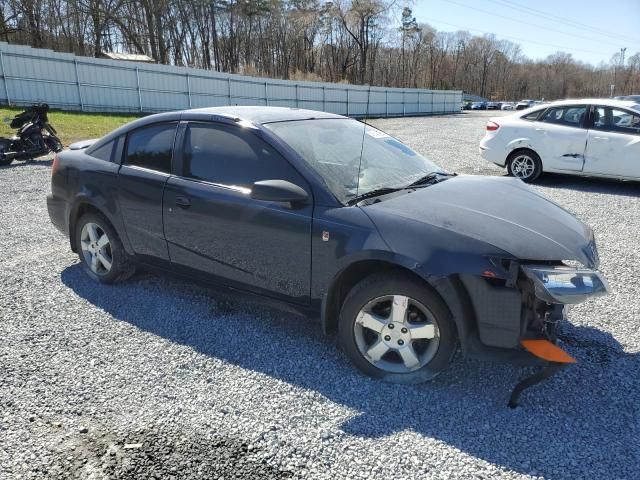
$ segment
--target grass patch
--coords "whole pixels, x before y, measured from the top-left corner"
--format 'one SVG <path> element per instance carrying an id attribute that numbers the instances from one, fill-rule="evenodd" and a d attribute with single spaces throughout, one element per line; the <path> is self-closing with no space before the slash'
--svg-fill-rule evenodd
<path id="1" fill-rule="evenodd" d="M 101 137 L 111 131 L 141 116 L 133 114 L 120 114 L 88 113 L 61 111 L 50 111 L 48 114 L 49 121 L 57 131 L 62 143 L 66 146 L 74 142 L 82 140 Z M 15 130 L 9 127 L 10 120 L 17 114 L 25 110 L 21 108 L 14 108 L 2 107 L 0 110 L 0 136 L 9 137 L 15 135 Z M 9 118 L 9 121 L 2 121 Z"/>

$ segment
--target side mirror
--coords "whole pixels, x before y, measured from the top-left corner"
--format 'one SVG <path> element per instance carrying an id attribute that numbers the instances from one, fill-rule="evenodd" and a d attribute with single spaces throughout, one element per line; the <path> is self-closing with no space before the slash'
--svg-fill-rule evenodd
<path id="1" fill-rule="evenodd" d="M 251 194 L 251 198 L 259 200 L 278 202 L 302 203 L 308 199 L 308 195 L 306 191 L 300 187 L 288 181 L 282 180 L 264 180 L 253 183 Z"/>

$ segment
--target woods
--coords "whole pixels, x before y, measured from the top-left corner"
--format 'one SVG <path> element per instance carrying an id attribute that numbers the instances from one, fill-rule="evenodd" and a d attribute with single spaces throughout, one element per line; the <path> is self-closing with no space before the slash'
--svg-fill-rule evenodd
<path id="1" fill-rule="evenodd" d="M 416 20 L 410 8 L 392 0 L 70 0 L 0 0 L 0 40 L 89 56 L 98 56 L 107 51 L 147 54 L 160 63 L 279 78 L 399 87 L 453 89 L 497 99 L 543 98 L 548 99 L 584 96 L 609 96 L 611 83 L 618 94 L 640 93 L 640 52 L 628 52 L 624 61 L 619 53 L 612 56 L 609 63 L 595 66 L 576 61 L 570 53 L 559 52 L 537 61 L 526 58 L 518 44 L 489 35 L 475 36 L 466 31 L 444 32 Z"/>

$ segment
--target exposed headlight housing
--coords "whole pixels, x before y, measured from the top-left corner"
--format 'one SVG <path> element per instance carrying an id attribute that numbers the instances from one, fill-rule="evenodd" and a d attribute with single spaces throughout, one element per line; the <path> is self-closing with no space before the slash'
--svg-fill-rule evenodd
<path id="1" fill-rule="evenodd" d="M 524 273 L 534 284 L 536 297 L 548 303 L 563 304 L 576 304 L 584 301 L 591 297 L 605 295 L 609 292 L 607 282 L 598 272 L 588 269 L 574 268 L 567 266 L 554 266 L 528 265 L 522 267 Z"/>

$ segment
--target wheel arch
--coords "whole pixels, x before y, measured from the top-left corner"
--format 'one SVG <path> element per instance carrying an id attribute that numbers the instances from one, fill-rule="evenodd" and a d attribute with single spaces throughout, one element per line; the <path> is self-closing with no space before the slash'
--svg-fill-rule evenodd
<path id="1" fill-rule="evenodd" d="M 367 259 L 352 263 L 336 274 L 322 300 L 321 317 L 322 330 L 326 334 L 337 331 L 339 315 L 343 303 L 350 290 L 362 279 L 374 273 L 389 271 L 400 271 L 421 283 L 441 299 L 447 308 L 452 319 L 464 352 L 468 351 L 471 336 L 477 331 L 474 311 L 468 294 L 465 287 L 456 275 L 446 277 L 426 278 L 407 266 L 387 260 Z"/>
<path id="2" fill-rule="evenodd" d="M 542 160 L 540 156 L 533 147 L 529 144 L 522 145 L 516 142 L 515 145 L 510 145 L 513 149 L 509 153 L 506 158 L 505 165 L 507 165 L 511 158 L 520 153 L 526 152 L 530 152 L 537 156 L 540 161 L 541 168 L 543 167 Z"/>
<path id="3" fill-rule="evenodd" d="M 109 210 L 95 202 L 89 197 L 83 195 L 77 197 L 74 202 L 69 211 L 68 222 L 70 247 L 73 252 L 77 253 L 77 248 L 75 236 L 76 225 L 81 216 L 87 213 L 95 213 L 103 216 L 107 220 L 118 236 L 128 254 L 131 253 L 127 239 L 107 212 Z"/>

